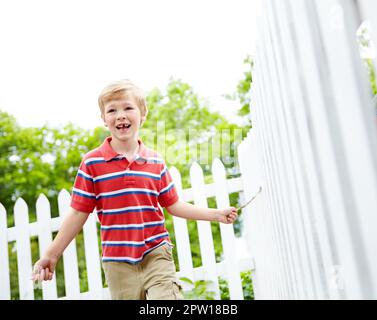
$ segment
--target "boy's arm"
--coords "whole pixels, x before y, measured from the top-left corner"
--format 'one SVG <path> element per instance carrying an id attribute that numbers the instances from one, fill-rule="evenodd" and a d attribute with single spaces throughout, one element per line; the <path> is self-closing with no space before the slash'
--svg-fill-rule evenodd
<path id="1" fill-rule="evenodd" d="M 165 208 L 172 215 L 186 219 L 192 220 L 196 220 L 215 221 L 224 223 L 228 224 L 233 223 L 237 216 L 237 212 L 236 208 L 232 207 L 227 208 L 223 209 L 217 209 L 205 208 L 194 205 L 181 200 L 179 200 L 172 205 Z"/>
<path id="2" fill-rule="evenodd" d="M 76 209 L 71 208 L 68 214 L 64 219 L 57 235 L 47 249 L 43 256 L 35 264 L 33 273 L 32 280 L 51 280 L 56 265 L 64 250 L 80 231 L 88 218 L 89 214 L 75 210 Z"/>
<path id="3" fill-rule="evenodd" d="M 67 215 L 63 220 L 62 224 L 57 235 L 51 244 L 46 251 L 46 255 L 53 256 L 60 258 L 60 257 L 65 249 L 81 230 L 83 227 L 89 215 L 88 213 L 81 212 L 71 208 Z"/>

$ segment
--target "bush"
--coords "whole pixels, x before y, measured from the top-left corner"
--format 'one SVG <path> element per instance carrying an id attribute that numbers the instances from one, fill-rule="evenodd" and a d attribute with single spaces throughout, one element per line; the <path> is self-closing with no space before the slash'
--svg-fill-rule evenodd
<path id="1" fill-rule="evenodd" d="M 215 294 L 213 291 L 209 291 L 208 287 L 213 281 L 198 280 L 194 282 L 187 278 L 183 277 L 179 279 L 192 285 L 193 285 L 193 289 L 188 291 L 184 291 L 184 298 L 188 300 L 214 300 Z M 244 300 L 254 300 L 254 295 L 251 275 L 251 271 L 244 271 L 240 273 L 241 277 L 243 292 Z M 219 281 L 220 294 L 221 300 L 230 300 L 230 296 L 229 292 L 228 281 L 220 276 Z"/>

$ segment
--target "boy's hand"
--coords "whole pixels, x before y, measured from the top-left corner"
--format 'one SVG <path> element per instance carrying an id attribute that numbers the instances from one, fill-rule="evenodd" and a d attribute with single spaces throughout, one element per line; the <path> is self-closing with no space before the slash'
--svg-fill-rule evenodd
<path id="1" fill-rule="evenodd" d="M 35 263 L 33 270 L 32 278 L 30 278 L 34 281 L 43 281 L 52 280 L 54 270 L 56 265 L 58 261 L 58 259 L 53 257 L 43 257 Z"/>
<path id="2" fill-rule="evenodd" d="M 234 222 L 237 218 L 238 217 L 237 210 L 237 209 L 233 207 L 228 207 L 230 208 L 220 209 L 218 210 L 217 221 L 222 222 L 220 223 L 230 224 Z"/>

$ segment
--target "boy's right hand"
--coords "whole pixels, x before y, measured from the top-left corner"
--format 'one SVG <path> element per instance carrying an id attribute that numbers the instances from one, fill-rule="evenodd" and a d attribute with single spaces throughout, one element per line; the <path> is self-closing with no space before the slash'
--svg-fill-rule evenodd
<path id="1" fill-rule="evenodd" d="M 53 257 L 43 257 L 35 263 L 33 270 L 32 278 L 30 278 L 34 281 L 43 281 L 52 280 L 54 270 L 56 265 L 58 261 L 58 259 Z"/>

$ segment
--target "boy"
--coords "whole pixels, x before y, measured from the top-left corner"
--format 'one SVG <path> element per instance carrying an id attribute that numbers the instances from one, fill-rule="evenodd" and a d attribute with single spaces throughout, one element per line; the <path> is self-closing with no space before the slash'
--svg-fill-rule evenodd
<path id="1" fill-rule="evenodd" d="M 95 208 L 101 225 L 102 255 L 102 263 L 112 299 L 181 299 L 182 297 L 175 275 L 176 271 L 172 255 L 172 246 L 164 222 L 164 217 L 161 207 L 165 207 L 170 214 L 187 219 L 215 221 L 232 224 L 237 217 L 237 210 L 232 207 L 224 209 L 211 209 L 194 206 L 179 199 L 174 184 L 165 164 L 158 154 L 144 146 L 138 136 L 139 130 L 148 113 L 145 96 L 141 89 L 128 80 L 122 80 L 112 83 L 104 88 L 98 100 L 104 125 L 109 129 L 111 136 L 106 139 L 100 147 L 91 151 L 84 156 L 76 177 L 72 193 L 71 208 L 57 235 L 41 259 L 35 263 L 32 279 L 36 281 L 51 280 L 57 263 L 64 250 L 82 228 L 89 215 Z"/>

